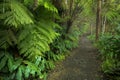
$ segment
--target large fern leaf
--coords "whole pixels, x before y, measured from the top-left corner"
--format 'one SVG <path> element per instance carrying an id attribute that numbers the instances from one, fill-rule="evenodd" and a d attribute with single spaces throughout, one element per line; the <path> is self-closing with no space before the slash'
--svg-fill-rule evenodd
<path id="1" fill-rule="evenodd" d="M 25 26 L 23 30 L 21 30 L 18 40 L 18 47 L 20 50 L 21 56 L 22 54 L 25 58 L 26 57 L 30 58 L 34 56 L 34 57 L 38 55 L 41 56 L 43 52 L 45 52 L 49 50 L 50 49 L 49 47 L 49 43 L 51 43 L 55 38 L 58 34 L 55 32 L 53 27 L 52 27 L 53 25 L 48 23 L 47 25 L 43 20 L 42 22 L 40 22 L 36 25 L 31 25 L 28 27 L 26 28 Z"/>
<path id="2" fill-rule="evenodd" d="M 40 14 L 36 15 L 34 15 L 35 13 L 33 12 L 34 18 L 35 19 L 30 18 L 32 17 L 30 11 L 26 10 L 30 8 L 28 8 L 24 6 L 25 1 L 31 2 L 35 0 L 24 0 L 23 3 L 18 0 L 5 0 L 4 5 L 3 4 L 2 0 L 0 6 L 0 25 L 2 25 L 0 28 L 0 50 L 1 48 L 3 52 L 7 52 L 5 53 L 1 53 L 0 58 L 0 71 L 6 71 L 5 74 L 8 73 L 7 77 L 2 78 L 2 79 L 9 80 L 19 80 L 28 79 L 29 77 L 38 78 L 45 78 L 46 76 L 46 67 L 45 63 L 49 63 L 52 61 L 46 61 L 45 54 L 44 55 L 45 52 L 50 50 L 49 44 L 53 42 L 53 40 L 60 34 L 56 33 L 56 27 L 58 27 L 60 26 L 52 21 L 53 17 L 53 13 L 57 13 L 57 9 L 53 6 L 49 0 L 38 0 L 39 2 L 39 7 L 37 8 L 43 8 L 44 6 L 44 11 L 40 11 Z M 49 11 L 52 16 L 50 15 L 46 16 L 44 15 L 48 14 Z M 47 12 L 45 14 L 42 12 Z M 52 63 L 50 65 L 52 68 Z M 39 9 L 38 12 L 39 14 Z M 7 44 L 7 48 L 6 46 Z M 1 78 L 1 74 L 0 76 Z"/>
<path id="3" fill-rule="evenodd" d="M 25 6 L 24 7 L 21 3 L 14 0 L 11 0 L 11 1 L 3 5 L 6 5 L 4 7 L 0 7 L 2 9 L 3 8 L 6 10 L 4 12 L 0 14 L 2 16 L 1 19 L 4 19 L 5 24 L 9 26 L 13 26 L 18 27 L 18 26 L 28 24 L 33 23 L 32 17 L 31 19 L 29 12 L 30 13 Z"/>

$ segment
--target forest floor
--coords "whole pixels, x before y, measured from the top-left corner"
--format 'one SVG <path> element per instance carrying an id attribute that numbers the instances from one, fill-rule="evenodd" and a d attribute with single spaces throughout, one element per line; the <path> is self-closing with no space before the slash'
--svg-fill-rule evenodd
<path id="1" fill-rule="evenodd" d="M 101 78 L 100 69 L 100 60 L 98 59 L 98 55 L 99 55 L 97 50 L 87 38 L 86 36 L 82 36 L 80 40 L 79 47 L 75 49 L 74 49 L 70 52 L 70 56 L 68 56 L 65 60 L 58 64 L 57 65 L 55 69 L 49 73 L 48 78 L 47 80 L 103 80 L 99 78 Z"/>

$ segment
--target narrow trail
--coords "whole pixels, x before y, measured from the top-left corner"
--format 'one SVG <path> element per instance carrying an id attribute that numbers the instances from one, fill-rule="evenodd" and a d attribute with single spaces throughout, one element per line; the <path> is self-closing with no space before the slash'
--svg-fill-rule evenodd
<path id="1" fill-rule="evenodd" d="M 87 36 L 83 36 L 80 41 L 80 45 L 79 43 L 80 46 L 72 51 L 71 52 L 70 56 L 66 58 L 63 62 L 56 66 L 55 70 L 54 70 L 51 72 L 50 73 L 47 80 L 101 80 L 100 77 L 99 71 L 100 69 L 100 63 L 99 65 L 100 61 L 97 58 L 98 54 L 96 49 L 95 49 L 91 43 L 86 37 Z"/>

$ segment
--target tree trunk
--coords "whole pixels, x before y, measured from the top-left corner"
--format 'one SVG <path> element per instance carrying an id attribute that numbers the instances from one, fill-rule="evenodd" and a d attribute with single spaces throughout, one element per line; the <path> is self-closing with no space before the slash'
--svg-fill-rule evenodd
<path id="1" fill-rule="evenodd" d="M 73 5 L 73 0 L 71 0 L 69 6 L 69 14 L 71 17 L 72 13 L 72 9 Z"/>
<path id="2" fill-rule="evenodd" d="M 34 0 L 33 10 L 35 10 L 38 6 L 38 0 Z"/>
<path id="3" fill-rule="evenodd" d="M 91 23 L 90 26 L 91 32 L 90 32 L 92 36 L 93 31 L 93 28 Z"/>
<path id="4" fill-rule="evenodd" d="M 73 0 L 70 0 L 69 5 L 69 9 L 67 13 L 70 18 L 67 22 L 67 27 L 66 25 L 67 29 L 66 27 L 66 33 L 69 33 L 69 31 L 72 25 L 72 10 L 73 4 Z"/>
<path id="5" fill-rule="evenodd" d="M 97 14 L 96 19 L 96 40 L 100 39 L 99 38 L 99 34 L 101 30 L 101 0 L 97 0 L 97 12 L 96 16 Z"/>
<path id="6" fill-rule="evenodd" d="M 105 15 L 103 23 L 102 34 L 106 33 L 105 32 L 106 26 L 106 17 Z"/>
<path id="7" fill-rule="evenodd" d="M 69 31 L 72 25 L 72 22 L 70 18 L 67 22 L 67 27 L 66 25 L 67 29 L 66 27 L 66 33 L 69 33 Z"/>

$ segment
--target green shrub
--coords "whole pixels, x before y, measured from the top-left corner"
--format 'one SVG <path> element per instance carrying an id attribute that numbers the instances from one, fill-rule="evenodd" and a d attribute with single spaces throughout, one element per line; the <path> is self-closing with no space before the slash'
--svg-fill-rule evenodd
<path id="1" fill-rule="evenodd" d="M 120 29 L 116 29 L 114 33 L 114 34 L 109 33 L 107 34 L 102 35 L 99 40 L 97 45 L 101 52 L 103 62 L 102 65 L 102 69 L 105 74 L 109 79 L 110 80 L 119 80 L 120 79 L 119 75 L 120 77 L 120 33 L 119 35 L 120 31 L 119 32 Z"/>
<path id="2" fill-rule="evenodd" d="M 1 1 L 0 2 L 0 49 L 0 79 L 5 80 L 33 80 L 42 79 L 46 80 L 46 78 L 48 70 L 53 69 L 55 66 L 55 61 L 62 60 L 65 58 L 65 53 L 73 48 L 77 47 L 77 46 L 79 42 L 79 37 L 81 33 L 78 28 L 74 28 L 70 33 L 66 35 L 65 30 L 66 29 L 61 29 L 59 25 L 53 21 L 59 17 L 57 9 L 52 5 L 51 1 L 47 0 L 38 0 L 40 4 L 37 4 L 37 8 L 36 6 L 33 10 L 33 6 L 30 5 L 34 5 L 34 0 L 7 0 L 3 0 Z"/>
<path id="3" fill-rule="evenodd" d="M 51 50 L 46 53 L 47 59 L 47 60 L 51 60 L 54 61 L 52 62 L 61 60 L 65 59 L 66 54 L 67 56 L 68 51 L 78 46 L 79 44 L 79 37 L 81 34 L 78 28 L 75 28 L 71 31 L 72 32 L 66 35 L 65 30 L 64 28 L 58 31 L 58 32 L 62 34 L 56 38 L 52 44 L 51 42 L 50 49 Z"/>

